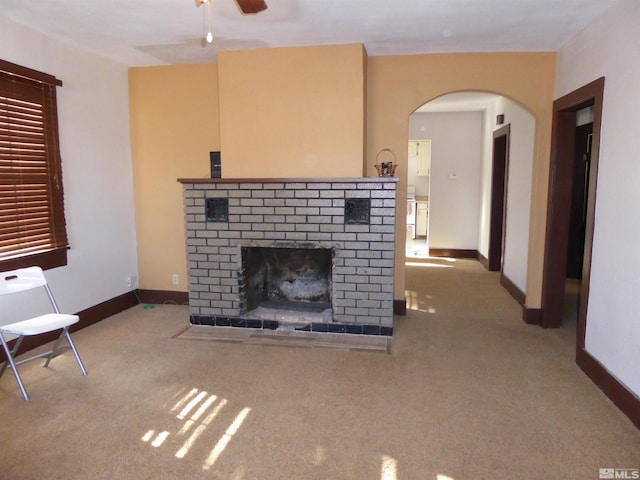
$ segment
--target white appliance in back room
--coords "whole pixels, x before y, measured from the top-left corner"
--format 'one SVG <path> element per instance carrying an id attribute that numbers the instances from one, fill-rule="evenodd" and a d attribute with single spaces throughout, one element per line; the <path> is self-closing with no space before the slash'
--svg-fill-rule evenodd
<path id="1" fill-rule="evenodd" d="M 407 218 L 406 222 L 407 226 L 406 242 L 408 247 L 412 245 L 416 235 L 415 229 L 416 221 L 416 210 L 415 187 L 413 186 L 407 186 Z"/>

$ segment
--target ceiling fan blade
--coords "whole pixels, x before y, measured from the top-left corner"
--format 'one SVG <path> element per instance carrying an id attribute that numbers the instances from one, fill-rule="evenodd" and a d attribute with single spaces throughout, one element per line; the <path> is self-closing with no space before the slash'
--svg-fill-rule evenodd
<path id="1" fill-rule="evenodd" d="M 243 14 L 253 14 L 258 13 L 268 8 L 264 0 L 235 0 Z"/>

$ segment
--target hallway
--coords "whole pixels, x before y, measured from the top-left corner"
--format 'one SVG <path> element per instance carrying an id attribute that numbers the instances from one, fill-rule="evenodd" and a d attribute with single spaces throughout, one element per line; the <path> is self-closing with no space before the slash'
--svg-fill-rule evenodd
<path id="1" fill-rule="evenodd" d="M 478 261 L 442 258 L 408 258 L 406 278 L 407 292 L 407 317 L 397 317 L 394 344 L 397 349 L 417 351 L 425 368 L 433 368 L 432 376 L 438 380 L 438 391 L 446 391 L 451 410 L 451 422 L 464 431 L 464 438 L 450 438 L 454 444 L 461 444 L 472 450 L 475 461 L 498 462 L 499 451 L 522 471 L 530 471 L 521 478 L 598 478 L 598 468 L 640 467 L 640 433 L 633 425 L 587 377 L 575 364 L 575 322 L 568 322 L 560 329 L 545 329 L 525 324 L 521 318 L 521 306 L 499 285 L 499 273 L 486 271 Z M 497 478 L 501 475 L 489 475 L 482 478 Z"/>

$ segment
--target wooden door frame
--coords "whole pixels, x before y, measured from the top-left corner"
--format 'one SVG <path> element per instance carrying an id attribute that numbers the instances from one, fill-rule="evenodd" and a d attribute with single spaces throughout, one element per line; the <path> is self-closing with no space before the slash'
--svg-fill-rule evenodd
<path id="1" fill-rule="evenodd" d="M 594 227 L 595 207 L 604 86 L 605 79 L 602 77 L 554 101 L 547 214 L 543 267 L 542 300 L 540 316 L 540 325 L 545 328 L 557 328 L 562 324 L 563 308 L 571 193 L 573 177 L 574 146 L 577 110 L 593 105 L 593 127 L 591 167 L 587 196 L 587 217 L 585 233 L 585 245 L 577 329 L 577 351 L 584 349 Z"/>
<path id="2" fill-rule="evenodd" d="M 502 271 L 504 259 L 504 250 L 506 230 L 507 195 L 509 162 L 510 138 L 510 123 L 493 132 L 492 171 L 491 196 L 489 228 L 489 240 L 487 269 L 490 271 Z M 496 140 L 501 137 L 505 137 L 505 148 L 504 157 L 496 158 Z"/>

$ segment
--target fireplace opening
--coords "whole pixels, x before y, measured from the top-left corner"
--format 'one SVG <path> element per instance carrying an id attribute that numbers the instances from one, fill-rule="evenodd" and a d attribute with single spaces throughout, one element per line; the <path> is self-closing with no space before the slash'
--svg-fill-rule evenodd
<path id="1" fill-rule="evenodd" d="M 332 299 L 331 295 L 332 271 L 332 249 L 322 248 L 286 248 L 264 247 L 241 247 L 241 253 L 246 317 L 272 319 L 292 323 L 304 323 L 310 321 L 332 321 Z"/>

